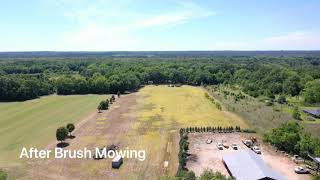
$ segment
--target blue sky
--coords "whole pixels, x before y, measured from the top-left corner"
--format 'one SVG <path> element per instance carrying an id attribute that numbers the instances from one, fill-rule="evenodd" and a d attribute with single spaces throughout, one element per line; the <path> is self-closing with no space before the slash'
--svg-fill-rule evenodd
<path id="1" fill-rule="evenodd" d="M 126 50 L 320 50 L 320 0 L 314 0 L 197 0 L 84 0 L 30 0 L 26 1 L 14 0 L 2 0 L 0 4 L 0 51 L 40 51 L 44 50 L 63 51 L 103 51 Z"/>

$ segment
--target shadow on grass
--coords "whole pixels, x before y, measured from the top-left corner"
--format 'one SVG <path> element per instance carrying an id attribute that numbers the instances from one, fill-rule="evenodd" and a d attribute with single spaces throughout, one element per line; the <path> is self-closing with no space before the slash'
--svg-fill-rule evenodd
<path id="1" fill-rule="evenodd" d="M 70 139 L 73 139 L 77 136 L 71 135 L 67 137 Z"/>
<path id="2" fill-rule="evenodd" d="M 56 146 L 60 148 L 63 148 L 69 146 L 69 143 L 63 142 L 61 142 L 56 145 Z"/>

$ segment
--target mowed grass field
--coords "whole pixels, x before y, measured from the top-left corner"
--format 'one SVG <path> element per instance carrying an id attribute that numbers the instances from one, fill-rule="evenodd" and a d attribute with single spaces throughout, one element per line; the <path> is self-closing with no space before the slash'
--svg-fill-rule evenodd
<path id="1" fill-rule="evenodd" d="M 141 177 L 145 178 L 149 178 L 150 176 L 175 175 L 178 166 L 179 130 L 181 127 L 222 126 L 234 126 L 239 125 L 242 127 L 247 127 L 243 120 L 237 116 L 229 112 L 218 110 L 215 105 L 205 97 L 205 90 L 200 87 L 187 86 L 177 87 L 170 87 L 163 85 L 157 86 L 147 86 L 139 91 L 141 97 L 138 101 L 139 106 L 138 116 L 138 120 L 134 123 L 133 128 L 136 132 L 130 137 L 136 137 L 133 147 L 146 150 L 147 157 L 146 162 L 140 163 L 136 166 Z M 163 168 L 164 161 L 168 161 L 169 165 L 167 169 Z"/>
<path id="2" fill-rule="evenodd" d="M 53 95 L 23 102 L 12 102 L 0 103 L 0 166 L 9 166 L 10 164 L 14 164 L 18 162 L 19 155 L 22 147 L 34 147 L 43 148 L 50 143 L 55 141 L 55 132 L 58 127 L 63 126 L 70 122 L 74 123 L 82 119 L 96 111 L 96 108 L 99 102 L 107 97 L 106 95 L 83 95 L 61 96 Z"/>
<path id="3" fill-rule="evenodd" d="M 237 118 L 229 113 L 217 109 L 215 105 L 206 98 L 205 95 L 206 90 L 200 87 L 186 86 L 178 87 L 156 86 L 147 86 L 141 90 L 141 93 L 144 97 L 144 107 L 141 112 L 140 117 L 141 120 L 151 123 L 152 126 L 164 126 L 173 127 L 169 125 L 175 124 L 174 128 L 182 127 L 197 126 L 236 126 L 234 125 L 246 126 L 244 122 L 239 118 Z"/>

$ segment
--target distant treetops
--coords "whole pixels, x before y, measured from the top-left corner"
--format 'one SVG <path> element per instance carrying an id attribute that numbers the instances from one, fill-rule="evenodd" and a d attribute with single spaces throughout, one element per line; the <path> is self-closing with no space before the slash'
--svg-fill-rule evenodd
<path id="1" fill-rule="evenodd" d="M 137 57 L 127 58 L 121 58 L 116 60 L 103 58 L 63 59 L 63 60 L 51 58 L 14 60 L 10 59 L 0 61 L 0 101 L 19 101 L 36 98 L 40 96 L 56 93 L 61 95 L 78 94 L 115 94 L 119 92 L 134 91 L 143 85 L 153 82 L 153 84 L 174 84 L 207 85 L 227 84 L 239 86 L 245 93 L 253 97 L 262 96 L 274 97 L 275 95 L 294 96 L 303 96 L 306 103 L 320 103 L 320 57 L 316 56 L 305 57 L 289 56 L 247 56 L 245 57 L 214 57 L 182 58 L 178 57 L 169 59 L 167 58 L 154 58 L 142 59 Z"/>

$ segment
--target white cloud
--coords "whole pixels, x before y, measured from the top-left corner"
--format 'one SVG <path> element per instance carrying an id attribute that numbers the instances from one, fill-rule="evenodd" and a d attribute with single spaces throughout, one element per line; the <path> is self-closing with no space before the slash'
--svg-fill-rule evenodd
<path id="1" fill-rule="evenodd" d="M 254 40 L 228 41 L 221 41 L 217 42 L 213 41 L 209 46 L 209 50 L 319 50 L 320 48 L 319 43 L 320 45 L 320 33 L 315 32 L 303 31 L 293 31 L 295 32 L 290 32 L 283 35 L 277 35 Z"/>
<path id="2" fill-rule="evenodd" d="M 205 17 L 215 14 L 214 13 L 205 9 L 194 3 L 189 2 L 189 3 L 179 1 L 177 6 L 173 10 L 162 12 L 152 13 L 154 14 L 146 13 L 140 13 L 134 12 L 125 8 L 126 4 L 107 8 L 100 3 L 92 5 L 83 9 L 79 9 L 75 11 L 69 11 L 63 15 L 78 24 L 78 26 L 74 27 L 63 34 L 59 41 L 62 42 L 57 50 L 107 50 L 105 51 L 114 50 L 144 50 L 149 47 L 152 42 L 148 42 L 144 37 L 140 37 L 135 33 L 149 28 L 168 28 L 185 23 L 193 19 Z"/>
<path id="3" fill-rule="evenodd" d="M 320 48 L 320 33 L 311 32 L 307 31 L 296 31 L 294 32 L 290 32 L 284 35 L 274 36 L 265 38 L 262 43 L 265 48 L 283 50 L 319 50 Z"/>

